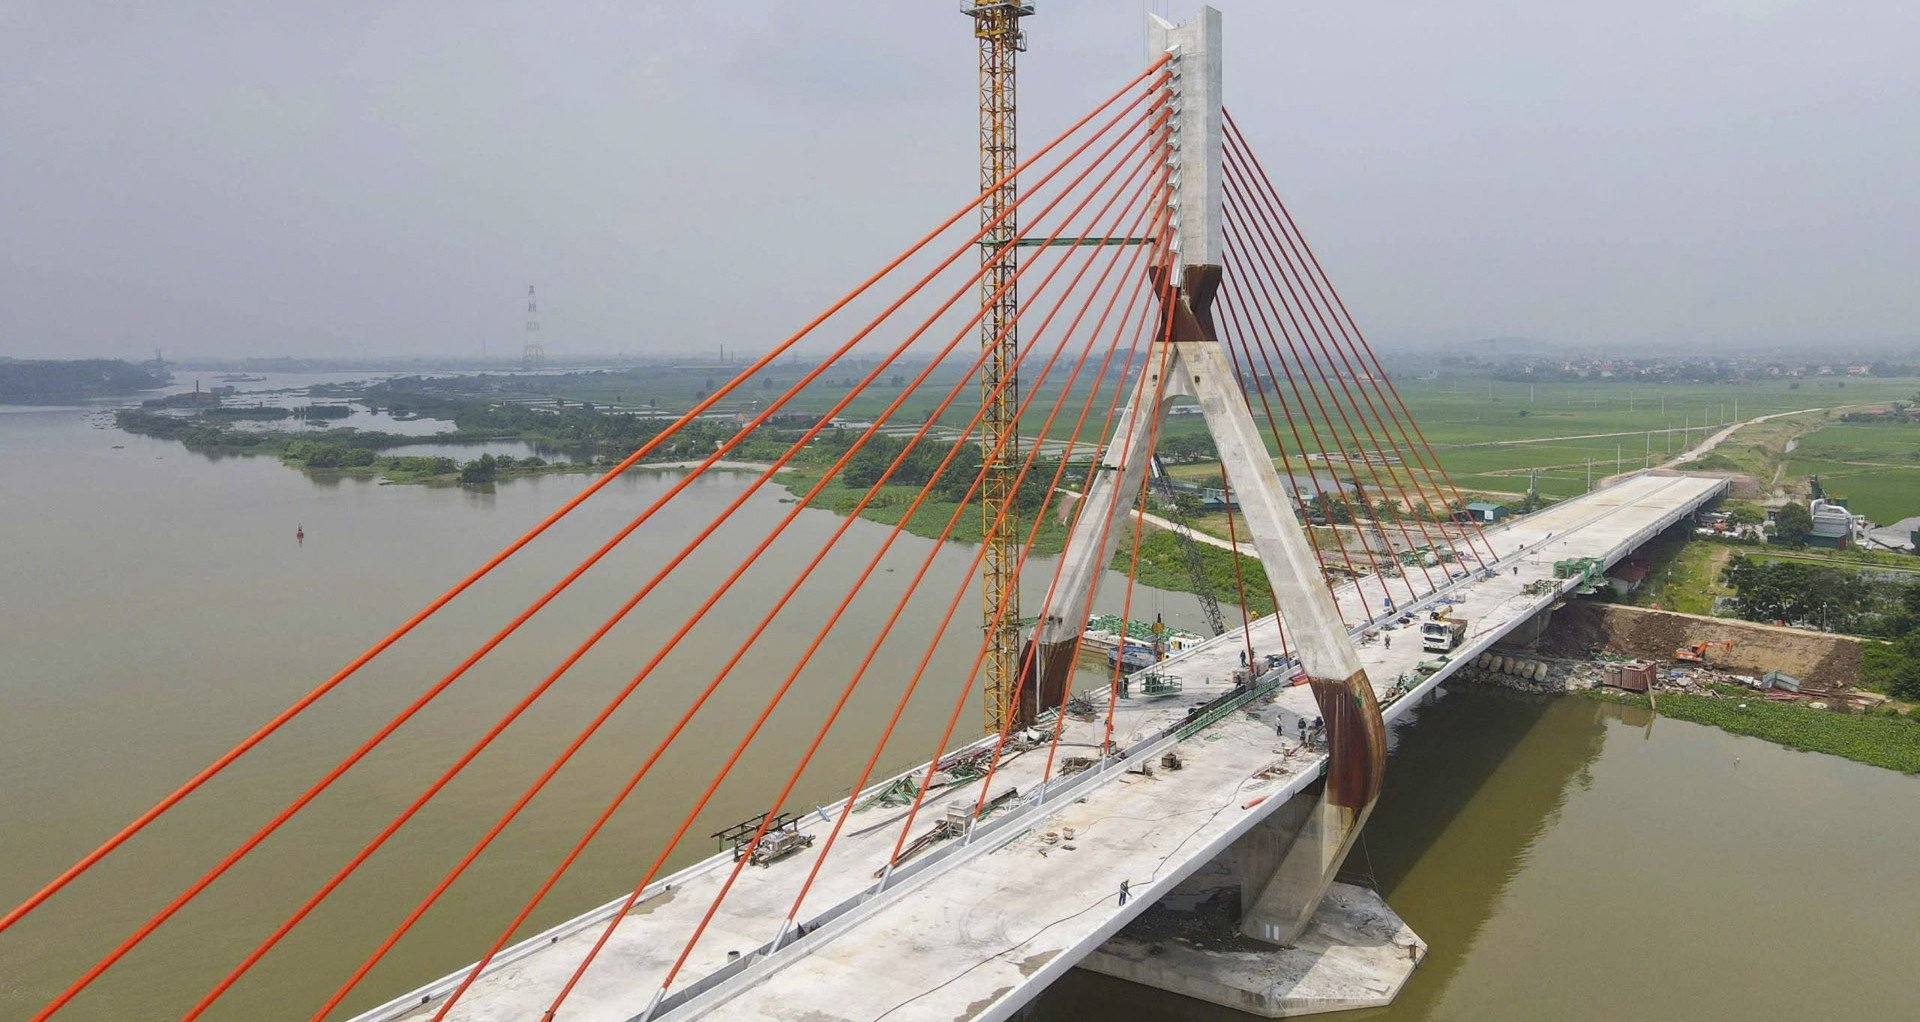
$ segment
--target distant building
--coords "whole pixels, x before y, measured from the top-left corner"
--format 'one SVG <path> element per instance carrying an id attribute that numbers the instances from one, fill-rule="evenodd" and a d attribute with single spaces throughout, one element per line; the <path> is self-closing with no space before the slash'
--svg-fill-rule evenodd
<path id="1" fill-rule="evenodd" d="M 1476 521 L 1486 523 L 1495 522 L 1511 514 L 1511 510 L 1502 504 L 1487 502 L 1469 502 L 1466 506 L 1466 512 Z"/>
<path id="2" fill-rule="evenodd" d="M 1650 567 L 1644 562 L 1634 558 L 1627 558 L 1606 570 L 1607 583 L 1614 593 L 1624 596 L 1633 592 L 1641 587 L 1650 573 Z"/>
<path id="3" fill-rule="evenodd" d="M 1848 549 L 1854 537 L 1858 520 L 1841 501 L 1823 498 L 1817 498 L 1812 501 L 1809 508 L 1813 523 L 1807 542 L 1811 546 L 1833 549 Z"/>
<path id="4" fill-rule="evenodd" d="M 1215 513 L 1239 509 L 1239 501 L 1226 490 L 1220 488 L 1202 487 L 1197 491 L 1202 507 L 1206 512 Z"/>

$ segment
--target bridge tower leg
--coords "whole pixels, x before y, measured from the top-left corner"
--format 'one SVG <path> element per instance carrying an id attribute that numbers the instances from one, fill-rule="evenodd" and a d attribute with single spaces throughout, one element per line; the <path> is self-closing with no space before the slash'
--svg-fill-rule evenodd
<path id="1" fill-rule="evenodd" d="M 1221 13 L 1205 6 L 1193 20 L 1177 26 L 1150 15 L 1149 56 L 1172 52 L 1175 96 L 1168 156 L 1173 172 L 1174 262 L 1154 269 L 1163 282 L 1163 332 L 1127 412 L 1121 415 L 1069 541 L 1050 615 L 1038 624 L 1023 658 L 1024 687 L 1042 707 L 1058 704 L 1071 675 L 1071 651 L 1120 530 L 1104 528 L 1111 512 L 1136 500 L 1149 458 L 1146 441 L 1153 431 L 1135 417 L 1162 415 L 1174 396 L 1196 399 L 1278 600 L 1278 609 L 1327 725 L 1329 756 L 1327 783 L 1301 834 L 1288 847 L 1257 897 L 1246 904 L 1241 931 L 1257 939 L 1288 944 L 1306 928 L 1377 798 L 1384 772 L 1386 742 L 1382 714 L 1303 528 L 1294 513 L 1268 450 L 1218 339 L 1211 312 L 1224 264 Z"/>

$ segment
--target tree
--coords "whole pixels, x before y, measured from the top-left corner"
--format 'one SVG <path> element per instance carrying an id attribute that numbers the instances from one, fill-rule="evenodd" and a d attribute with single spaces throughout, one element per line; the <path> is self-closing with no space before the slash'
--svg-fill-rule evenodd
<path id="1" fill-rule="evenodd" d="M 1740 505 L 1729 509 L 1729 520 L 1732 525 L 1741 526 L 1760 525 L 1764 520 L 1764 515 L 1756 508 L 1749 505 Z"/>
<path id="2" fill-rule="evenodd" d="M 1920 631 L 1913 631 L 1892 643 L 1867 643 L 1862 650 L 1860 675 L 1865 685 L 1902 699 L 1920 700 Z"/>
<path id="3" fill-rule="evenodd" d="M 1722 580 L 1735 590 L 1734 608 L 1739 617 L 1762 621 L 1812 622 L 1834 630 L 1851 631 L 1876 622 L 1874 593 L 1850 573 L 1836 568 L 1799 562 L 1760 562 L 1741 556 L 1732 559 L 1722 573 Z"/>
<path id="4" fill-rule="evenodd" d="M 1313 498 L 1317 515 L 1324 521 L 1334 524 L 1350 524 L 1352 520 L 1351 510 L 1346 500 L 1322 492 Z"/>
<path id="5" fill-rule="evenodd" d="M 463 485 L 482 485 L 494 482 L 497 471 L 496 461 L 491 454 L 483 454 L 480 458 L 463 465 L 460 470 L 460 480 Z"/>
<path id="6" fill-rule="evenodd" d="M 1810 511 L 1806 505 L 1797 503 L 1789 503 L 1776 512 L 1774 542 L 1787 546 L 1794 547 L 1804 546 L 1813 526 Z"/>

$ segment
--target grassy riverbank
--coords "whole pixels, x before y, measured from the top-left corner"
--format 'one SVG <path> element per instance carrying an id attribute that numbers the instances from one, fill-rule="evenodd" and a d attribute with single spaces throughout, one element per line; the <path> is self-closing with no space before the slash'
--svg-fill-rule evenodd
<path id="1" fill-rule="evenodd" d="M 1758 695 L 1717 697 L 1661 692 L 1657 697 L 1657 712 L 1664 716 L 1719 728 L 1731 733 L 1756 737 L 1794 749 L 1823 753 L 1909 774 L 1920 773 L 1920 720 L 1910 716 L 1861 715 L 1807 707 L 1799 704 L 1769 702 Z M 1590 698 L 1645 706 L 1644 698 L 1598 689 L 1583 690 L 1582 694 Z"/>
<path id="2" fill-rule="evenodd" d="M 963 508 L 953 501 L 930 498 L 906 518 L 919 486 L 884 485 L 859 516 L 886 526 L 906 521 L 905 532 L 924 538 L 939 538 L 951 520 L 954 526 L 946 538 L 954 543 L 979 544 L 983 533 L 982 513 L 977 499 Z M 1257 559 L 1243 559 L 1238 580 L 1231 552 L 1202 543 L 1197 547 L 1206 581 L 1226 613 L 1230 625 L 1237 624 L 1240 586 L 1244 582 L 1248 611 L 1257 617 L 1273 612 L 1273 603 L 1265 575 Z M 1137 580 L 1143 584 L 1168 591 L 1195 592 L 1195 588 L 1184 550 L 1175 534 L 1148 525 L 1139 539 Z M 1033 514 L 1024 514 L 1021 528 L 1022 543 L 1032 536 L 1032 557 L 1056 556 L 1064 547 L 1069 530 L 1057 520 L 1057 504 L 1050 504 L 1036 534 Z M 850 485 L 837 478 L 829 481 L 809 504 L 844 516 L 853 513 L 867 487 Z M 780 476 L 780 483 L 798 500 L 820 482 L 819 471 L 802 469 Z M 1133 566 L 1134 530 L 1118 523 L 1122 531 L 1110 568 L 1127 575 Z"/>

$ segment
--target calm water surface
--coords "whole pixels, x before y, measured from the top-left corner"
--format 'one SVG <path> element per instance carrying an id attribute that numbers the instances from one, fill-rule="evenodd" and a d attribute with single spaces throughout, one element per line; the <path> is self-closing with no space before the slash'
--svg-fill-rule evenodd
<path id="1" fill-rule="evenodd" d="M 489 492 L 307 478 L 269 458 L 209 458 L 112 429 L 98 408 L 10 408 L 0 412 L 0 523 L 8 570 L 0 578 L 0 903 L 14 904 L 585 486 L 587 475 L 514 480 Z M 175 1018 L 696 534 L 745 491 L 753 475 L 731 472 L 702 478 L 303 813 L 71 1006 L 73 1018 Z M 623 478 L 0 941 L 0 1020 L 24 1017 L 180 890 L 674 483 L 679 472 L 637 472 Z M 751 545 L 794 510 L 785 491 L 770 485 L 727 517 L 721 529 L 225 998 L 209 1018 L 284 1017 L 324 999 L 446 869 L 739 565 Z M 360 1009 L 473 960 L 638 765 L 844 519 L 806 510 L 672 653 L 364 986 Z M 805 810 L 849 788 L 974 555 L 908 536 L 897 541 L 668 864 L 669 869 L 712 853 L 706 834 L 763 810 L 928 554 L 934 564 L 789 806 Z M 541 928 L 630 889 L 891 530 L 856 520 L 528 925 Z M 976 595 L 966 595 L 880 766 L 885 771 L 923 760 L 959 699 L 962 738 L 977 732 L 980 708 L 956 687 L 979 648 Z M 1193 622 L 1194 599 L 1140 588 L 1132 613 Z M 1119 611 L 1124 581 L 1103 593 L 1103 609 Z"/>
<path id="2" fill-rule="evenodd" d="M 1386 1019 L 1920 1018 L 1910 950 L 1919 907 L 1920 781 L 1670 721 L 1630 721 L 1608 706 L 1466 693 L 1451 696 L 1400 729 L 1389 787 L 1366 844 L 1381 888 L 1435 950 Z M 95 410 L 0 408 L 0 525 L 7 565 L 0 587 L 0 900 L 9 907 L 583 486 L 581 475 L 519 479 L 492 492 L 310 480 L 268 459 L 204 457 L 105 428 Z M 0 941 L 0 1019 L 23 1018 L 215 860 L 680 477 L 646 472 L 621 481 Z M 687 540 L 746 488 L 750 474 L 700 480 L 609 558 L 61 1016 L 79 1019 L 175 1018 Z M 704 547 L 210 1013 L 211 1018 L 302 1017 L 356 963 L 739 562 L 746 548 L 792 510 L 772 487 L 749 500 Z M 359 1009 L 471 960 L 689 703 L 841 519 L 809 511 L 709 616 L 348 1003 Z M 859 521 L 763 637 L 530 925 L 547 926 L 630 886 L 889 530 Z M 934 570 L 795 797 L 797 807 L 832 800 L 849 785 L 973 552 L 934 550 Z M 902 538 L 770 721 L 774 734 L 808 738 L 932 545 Z M 968 596 L 882 765 L 924 759 L 979 643 Z M 1072 976 L 1036 1012 L 1045 1019 L 1227 1017 L 1105 980 Z M 758 811 L 792 762 L 793 741 L 757 742 L 691 833 L 703 834 Z M 1194 623 L 1192 598 L 1141 589 L 1133 615 Z M 668 868 L 711 851 L 691 840 Z M 1118 611 L 1120 585 L 1108 585 L 1104 610 Z"/>
<path id="3" fill-rule="evenodd" d="M 1920 985 L 1913 982 L 1912 959 L 1920 896 L 1920 779 L 1575 697 L 1549 699 L 1472 689 L 1451 692 L 1398 726 L 1385 792 L 1351 867 L 1363 873 L 1368 861 L 1387 900 L 1432 948 L 1393 1007 L 1325 1017 L 1370 1022 L 1613 1022 L 1617 1020 L 1898 1020 L 1920 1018 Z M 1048 1022 L 1090 1022 L 1117 1016 L 1209 1022 L 1251 1017 L 1077 971 L 1047 994 L 1035 1016 Z"/>

